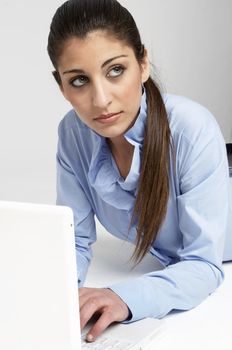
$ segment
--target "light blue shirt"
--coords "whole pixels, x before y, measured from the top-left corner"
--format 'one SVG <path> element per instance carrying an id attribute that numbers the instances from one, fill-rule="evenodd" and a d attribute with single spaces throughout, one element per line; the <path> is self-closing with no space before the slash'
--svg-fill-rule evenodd
<path id="1" fill-rule="evenodd" d="M 109 286 L 128 306 L 132 314 L 131 322 L 146 317 L 161 318 L 172 310 L 185 310 L 193 308 L 200 303 L 219 286 L 223 279 L 222 259 L 228 211 L 228 165 L 225 144 L 218 125 L 209 111 L 199 104 L 181 96 L 166 94 L 162 96 L 165 102 L 176 158 L 175 166 L 171 157 L 169 178 L 170 192 L 166 217 L 155 241 L 150 249 L 150 253 L 166 267 L 162 270 L 153 272 L 131 279 Z M 83 285 L 91 257 L 91 245 L 96 241 L 95 215 L 104 227 L 112 234 L 122 239 L 134 242 L 136 234 L 136 227 L 132 226 L 128 235 L 128 229 L 134 204 L 140 170 L 141 155 L 147 114 L 146 95 L 144 92 L 141 101 L 140 112 L 133 127 L 123 135 L 135 147 L 130 172 L 125 180 L 121 177 L 105 139 L 90 129 L 79 119 L 74 110 L 70 111 L 60 123 L 57 159 L 57 204 L 70 206 L 74 213 L 75 231 L 79 286 Z"/>

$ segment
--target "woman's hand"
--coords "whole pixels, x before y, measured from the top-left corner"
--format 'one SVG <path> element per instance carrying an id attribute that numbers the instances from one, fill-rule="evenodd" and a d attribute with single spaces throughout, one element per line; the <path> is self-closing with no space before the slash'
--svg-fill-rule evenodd
<path id="1" fill-rule="evenodd" d="M 123 321 L 127 319 L 129 315 L 129 310 L 127 306 L 118 295 L 109 289 L 101 288 L 79 288 L 80 319 L 81 331 L 94 314 L 100 314 L 100 316 L 96 322 L 93 326 L 89 331 L 86 337 L 86 341 L 94 341 L 111 323 Z"/>

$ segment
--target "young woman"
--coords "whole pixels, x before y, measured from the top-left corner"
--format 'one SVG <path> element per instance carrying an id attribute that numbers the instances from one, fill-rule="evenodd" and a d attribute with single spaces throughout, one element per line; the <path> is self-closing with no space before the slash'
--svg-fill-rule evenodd
<path id="1" fill-rule="evenodd" d="M 89 332 L 87 339 L 92 342 L 113 321 L 131 322 L 146 317 L 161 318 L 172 310 L 186 310 L 195 307 L 219 286 L 223 279 L 222 261 L 228 206 L 228 165 L 224 141 L 216 121 L 209 111 L 197 103 L 177 95 L 161 94 L 156 84 L 149 74 L 149 60 L 135 23 L 130 13 L 115 0 L 68 0 L 56 11 L 51 24 L 48 42 L 48 52 L 55 69 L 54 76 L 65 98 L 69 101 L 73 108 L 60 123 L 57 159 L 57 204 L 71 206 L 74 213 L 77 256 L 81 323 L 82 328 L 94 313 L 100 313 L 100 317 Z M 118 237 L 135 243 L 134 257 L 138 262 L 149 252 L 166 266 L 164 270 L 152 272 L 141 277 L 104 288 L 84 288 L 83 284 L 91 258 L 91 245 L 96 239 L 94 214 L 110 233 Z"/>

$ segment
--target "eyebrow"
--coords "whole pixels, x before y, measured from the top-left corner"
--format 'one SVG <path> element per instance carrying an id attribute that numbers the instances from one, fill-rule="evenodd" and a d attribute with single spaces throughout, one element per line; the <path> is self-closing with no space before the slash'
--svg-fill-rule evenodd
<path id="1" fill-rule="evenodd" d="M 126 55 L 118 55 L 120 56 L 116 56 L 111 58 L 107 60 L 102 64 L 101 68 L 103 68 L 114 60 L 120 58 L 125 57 L 129 57 Z M 81 74 L 85 73 L 84 70 L 80 69 L 75 69 L 77 68 L 73 69 L 67 70 L 62 73 L 64 76 L 64 74 L 75 73 Z"/>

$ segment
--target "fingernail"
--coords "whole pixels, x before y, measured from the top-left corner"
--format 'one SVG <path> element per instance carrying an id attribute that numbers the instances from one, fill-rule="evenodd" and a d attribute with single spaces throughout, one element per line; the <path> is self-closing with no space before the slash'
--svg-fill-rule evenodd
<path id="1" fill-rule="evenodd" d="M 88 342 L 93 342 L 94 340 L 94 336 L 93 338 L 92 334 L 87 334 L 86 339 Z"/>

